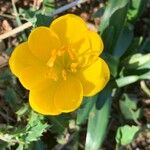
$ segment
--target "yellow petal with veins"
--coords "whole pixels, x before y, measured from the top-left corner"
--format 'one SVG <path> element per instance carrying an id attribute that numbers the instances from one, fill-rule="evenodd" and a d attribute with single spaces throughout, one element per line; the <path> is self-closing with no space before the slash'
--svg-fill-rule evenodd
<path id="1" fill-rule="evenodd" d="M 110 75 L 109 69 L 107 65 L 103 59 L 99 58 L 97 61 L 88 67 L 78 72 L 77 76 L 80 80 L 83 87 L 83 95 L 86 96 L 92 96 L 96 94 L 102 90 L 105 86 L 107 83 L 109 79 Z"/>
<path id="2" fill-rule="evenodd" d="M 34 111 L 38 112 L 44 115 L 57 115 L 61 113 L 55 106 L 54 103 L 54 96 L 57 86 L 56 82 L 54 81 L 49 80 L 45 80 L 38 88 L 30 91 L 29 97 L 29 101 L 30 105 Z"/>
<path id="3" fill-rule="evenodd" d="M 88 31 L 88 36 L 91 46 L 91 51 L 94 55 L 94 53 L 98 56 L 101 54 L 104 48 L 103 42 L 100 36 L 100 34 L 99 36 L 96 32 L 92 31 Z"/>
<path id="4" fill-rule="evenodd" d="M 61 46 L 60 43 L 58 36 L 49 28 L 47 27 L 38 27 L 33 30 L 29 36 L 28 40 L 29 48 L 30 48 L 32 53 L 38 58 L 44 62 L 48 61 L 49 57 L 51 56 L 52 50 L 57 49 Z"/>
<path id="5" fill-rule="evenodd" d="M 82 86 L 79 80 L 75 78 L 71 77 L 67 77 L 67 79 L 62 81 L 57 89 L 55 93 L 54 99 L 54 103 L 57 108 L 62 112 L 68 112 L 73 111 L 79 107 L 82 101 L 83 97 L 83 91 Z"/>
<path id="6" fill-rule="evenodd" d="M 9 65 L 12 72 L 17 76 L 19 76 L 21 72 L 21 71 L 30 66 L 36 66 L 38 67 L 39 65 L 43 65 L 42 64 L 31 52 L 28 46 L 28 44 L 29 43 L 26 42 L 22 43 L 15 48 L 9 60 Z"/>
<path id="7" fill-rule="evenodd" d="M 65 44 L 70 44 L 78 42 L 84 37 L 85 37 L 85 33 L 87 32 L 87 27 L 84 21 L 79 17 L 75 15 L 71 14 L 67 14 L 67 15 L 62 16 L 56 19 L 51 23 L 50 28 L 51 29 L 58 35 L 62 42 L 62 44 L 67 45 Z"/>
<path id="8" fill-rule="evenodd" d="M 47 78 L 48 78 L 49 67 L 48 69 L 48 67 L 43 65 L 44 66 L 40 66 L 40 65 L 38 66 L 31 66 L 24 69 L 20 72 L 19 79 L 22 84 L 25 88 L 30 90 L 33 89 L 37 88 L 37 87 L 41 86 L 41 82 Z"/>

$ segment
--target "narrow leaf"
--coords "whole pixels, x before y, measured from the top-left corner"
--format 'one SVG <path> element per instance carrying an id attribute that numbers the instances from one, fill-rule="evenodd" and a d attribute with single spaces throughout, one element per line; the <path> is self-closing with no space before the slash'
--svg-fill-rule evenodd
<path id="1" fill-rule="evenodd" d="M 131 76 L 122 77 L 116 80 L 116 82 L 118 86 L 118 87 L 122 87 L 130 84 L 135 82 L 139 80 L 139 76 L 135 75 L 131 75 Z"/>
<path id="2" fill-rule="evenodd" d="M 100 28 L 101 33 L 108 27 L 111 16 L 118 10 L 126 6 L 128 2 L 128 0 L 118 0 L 114 1 L 110 0 L 108 2 L 103 16 L 102 19 L 101 23 Z"/>
<path id="3" fill-rule="evenodd" d="M 99 106 L 98 105 L 94 105 L 89 115 L 88 126 L 86 138 L 85 150 L 98 150 L 102 143 L 106 135 L 107 130 L 107 126 L 109 118 L 110 109 L 111 101 L 111 93 L 112 87 L 107 87 L 103 92 L 98 95 L 98 101 L 105 101 L 105 103 L 103 105 Z"/>
<path id="4" fill-rule="evenodd" d="M 78 110 L 77 117 L 77 124 L 81 124 L 85 122 L 88 117 L 89 114 L 92 108 L 92 107 L 94 104 L 97 98 L 97 96 L 92 96 L 94 97 L 86 97 L 84 100 L 84 102 L 80 109 Z"/>

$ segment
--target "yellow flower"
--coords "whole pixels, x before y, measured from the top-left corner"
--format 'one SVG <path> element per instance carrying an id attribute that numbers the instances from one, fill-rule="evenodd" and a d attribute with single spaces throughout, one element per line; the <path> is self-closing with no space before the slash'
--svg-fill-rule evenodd
<path id="1" fill-rule="evenodd" d="M 10 58 L 9 62 L 11 70 L 19 79 L 22 84 L 26 89 L 30 90 L 29 97 L 29 101 L 32 108 L 36 111 L 42 114 L 49 115 L 57 115 L 63 112 L 69 112 L 73 111 L 79 107 L 83 99 L 83 96 L 92 96 L 102 90 L 107 83 L 109 79 L 110 74 L 109 69 L 107 65 L 104 60 L 99 57 L 103 49 L 103 43 L 99 35 L 95 32 L 89 30 L 86 25 L 84 21 L 79 17 L 72 14 L 68 14 L 58 18 L 51 23 L 50 27 L 38 27 L 33 30 L 29 36 L 28 41 L 21 44 L 16 47 Z"/>

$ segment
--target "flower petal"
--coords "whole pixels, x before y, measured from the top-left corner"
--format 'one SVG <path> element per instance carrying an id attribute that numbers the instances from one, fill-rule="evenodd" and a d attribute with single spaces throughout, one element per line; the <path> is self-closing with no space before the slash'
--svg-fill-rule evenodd
<path id="1" fill-rule="evenodd" d="M 85 34 L 87 31 L 87 27 L 84 21 L 79 17 L 75 15 L 71 14 L 67 14 L 67 15 L 62 16 L 56 19 L 51 23 L 50 28 L 51 29 L 58 35 L 64 45 L 67 44 L 79 42 L 84 36 L 85 38 Z"/>
<path id="2" fill-rule="evenodd" d="M 28 41 L 29 46 L 33 54 L 38 58 L 45 62 L 49 59 L 53 49 L 56 49 L 60 47 L 60 42 L 58 37 L 57 36 L 50 28 L 46 27 L 38 27 L 34 29 L 29 36 Z"/>
<path id="3" fill-rule="evenodd" d="M 70 44 L 72 45 L 72 49 L 73 51 L 76 55 L 78 58 L 80 56 L 81 57 L 85 55 L 86 54 L 90 55 L 88 54 L 91 53 L 91 45 L 90 41 L 88 37 L 88 32 L 87 32 L 83 35 L 85 36 L 81 38 L 80 36 L 79 38 L 80 40 L 78 42 Z"/>
<path id="4" fill-rule="evenodd" d="M 38 87 L 40 83 L 48 77 L 48 67 L 43 65 L 44 66 L 40 66 L 41 65 L 37 66 L 31 66 L 24 69 L 23 69 L 19 75 L 19 79 L 23 86 L 27 89 L 33 89 L 37 87 L 37 85 Z"/>
<path id="5" fill-rule="evenodd" d="M 72 44 L 72 48 L 74 51 L 74 52 L 78 58 L 78 60 L 82 65 L 86 65 L 86 59 L 87 61 L 88 62 L 92 62 L 94 60 L 95 62 L 95 58 L 101 54 L 103 50 L 104 46 L 103 47 L 103 42 L 100 36 L 96 32 L 88 30 L 86 33 L 84 38 L 80 39 L 80 41 L 76 43 Z"/>
<path id="6" fill-rule="evenodd" d="M 55 106 L 54 103 L 54 96 L 57 86 L 57 84 L 56 83 L 51 81 L 45 80 L 40 86 L 39 84 L 39 88 L 35 90 L 31 90 L 29 96 L 29 101 L 30 105 L 34 111 L 38 112 L 44 115 L 57 115 L 61 113 Z"/>
<path id="7" fill-rule="evenodd" d="M 104 88 L 108 81 L 110 76 L 109 68 L 108 67 L 104 60 L 100 58 L 98 58 L 98 60 L 93 64 L 87 68 L 83 70 L 77 75 L 80 80 L 83 87 L 83 95 L 86 96 L 92 96 L 96 94 Z"/>
<path id="8" fill-rule="evenodd" d="M 91 45 L 91 49 L 93 53 L 97 53 L 97 56 L 99 56 L 102 52 L 104 48 L 103 42 L 99 34 L 93 31 L 88 31 L 88 35 L 90 42 Z"/>
<path id="9" fill-rule="evenodd" d="M 54 98 L 54 101 L 55 105 L 60 111 L 65 112 L 70 112 L 78 108 L 80 105 L 82 101 L 83 97 L 83 91 L 82 86 L 79 80 L 75 78 L 69 77 L 68 76 L 67 80 L 63 80 L 60 84 L 57 90 L 56 91 Z"/>
<path id="10" fill-rule="evenodd" d="M 29 50 L 28 43 L 26 42 L 19 44 L 14 50 L 9 60 L 9 63 L 11 71 L 17 76 L 19 76 L 19 75 L 23 69 L 24 69 L 32 65 L 33 66 L 37 65 L 37 67 L 40 63 L 40 62 L 36 57 L 32 55 L 31 51 Z"/>

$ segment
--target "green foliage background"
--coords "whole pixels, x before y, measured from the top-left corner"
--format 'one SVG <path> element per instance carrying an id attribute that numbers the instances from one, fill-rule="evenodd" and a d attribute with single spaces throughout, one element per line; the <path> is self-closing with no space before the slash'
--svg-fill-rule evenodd
<path id="1" fill-rule="evenodd" d="M 145 8 L 148 3 L 148 0 L 108 0 L 105 6 L 94 14 L 93 17 L 101 16 L 102 17 L 99 30 L 105 45 L 105 49 L 102 56 L 108 63 L 111 71 L 111 80 L 105 89 L 95 96 L 89 98 L 85 97 L 82 106 L 75 112 L 54 117 L 55 116 L 43 116 L 32 111 L 28 104 L 28 92 L 22 88 L 17 79 L 13 76 L 8 68 L 2 68 L 0 72 L 0 85 L 4 86 L 4 94 L 3 96 L 5 101 L 11 110 L 9 114 L 4 114 L 5 110 L 4 108 L 0 108 L 0 114 L 6 118 L 5 123 L 0 123 L 0 150 L 11 149 L 21 150 L 28 149 L 39 150 L 52 149 L 56 150 L 63 149 L 68 149 L 75 150 L 79 149 L 92 150 L 99 150 L 103 143 L 105 143 L 105 139 L 109 139 L 109 127 L 113 118 L 117 118 L 119 125 L 118 129 L 114 133 L 114 139 L 116 139 L 116 144 L 118 149 L 121 149 L 133 141 L 136 134 L 145 128 L 149 128 L 149 124 L 148 120 L 143 126 L 139 121 L 142 116 L 143 108 L 138 106 L 138 101 L 128 93 L 124 91 L 126 90 L 130 84 L 134 85 L 140 81 L 150 80 L 150 38 L 147 36 L 135 36 L 134 30 L 135 24 L 140 17 Z M 23 9 L 19 9 L 19 15 L 24 17 L 27 20 L 32 22 L 34 27 L 43 25 L 47 26 L 55 18 L 48 16 L 55 10 L 50 0 L 45 0 L 41 9 L 37 11 L 31 9 L 27 10 Z M 112 107 L 112 103 L 116 103 L 119 110 L 117 115 L 112 114 L 114 107 Z M 145 83 L 142 88 L 149 98 L 150 95 L 150 91 Z M 26 35 L 23 31 L 20 36 L 20 41 L 26 40 Z M 9 56 L 12 50 L 7 48 L 6 52 Z"/>

